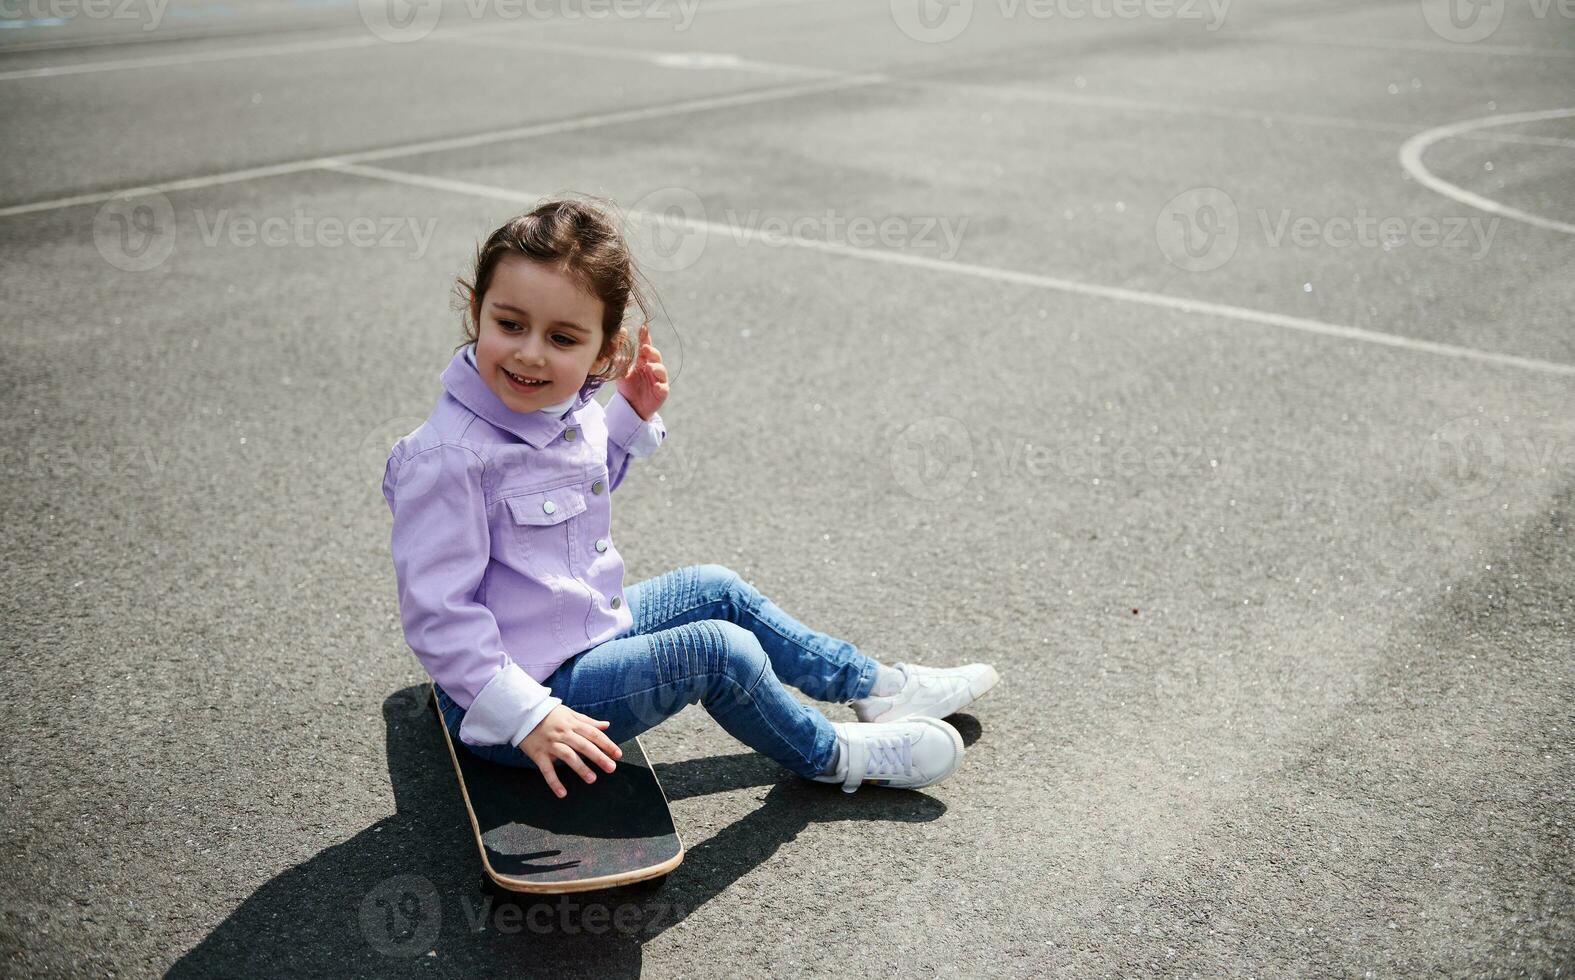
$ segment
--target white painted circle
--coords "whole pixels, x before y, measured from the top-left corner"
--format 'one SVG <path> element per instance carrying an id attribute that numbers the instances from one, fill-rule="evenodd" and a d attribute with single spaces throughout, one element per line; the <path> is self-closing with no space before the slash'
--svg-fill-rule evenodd
<path id="1" fill-rule="evenodd" d="M 1479 118 L 1441 126 L 1414 135 L 1402 144 L 1398 153 L 1400 165 L 1420 184 L 1444 196 L 1480 210 L 1546 229 L 1575 235 L 1575 224 L 1532 214 L 1482 196 L 1437 177 L 1422 162 L 1422 154 L 1434 144 L 1446 139 L 1483 129 L 1555 119 L 1575 117 L 1575 108 L 1556 109 Z"/>

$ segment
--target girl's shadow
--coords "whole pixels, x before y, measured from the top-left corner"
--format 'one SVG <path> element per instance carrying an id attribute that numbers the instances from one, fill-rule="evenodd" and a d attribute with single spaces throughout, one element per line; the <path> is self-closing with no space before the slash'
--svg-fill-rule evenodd
<path id="1" fill-rule="evenodd" d="M 812 822 L 843 820 L 918 822 L 936 819 L 946 808 L 921 792 L 894 791 L 843 793 L 838 786 L 799 779 L 759 753 L 741 754 L 655 766 L 670 801 L 753 786 L 769 787 L 757 810 L 694 847 L 655 895 L 633 889 L 563 896 L 533 903 L 494 899 L 482 892 L 479 855 L 425 683 L 400 690 L 384 701 L 389 767 L 397 813 L 264 884 L 168 971 L 170 976 L 316 975 L 386 977 L 460 973 L 466 975 L 639 976 L 644 945 L 761 864 Z M 950 719 L 969 744 L 978 738 L 977 721 L 963 714 Z M 693 836 L 679 820 L 679 833 L 688 842 Z"/>

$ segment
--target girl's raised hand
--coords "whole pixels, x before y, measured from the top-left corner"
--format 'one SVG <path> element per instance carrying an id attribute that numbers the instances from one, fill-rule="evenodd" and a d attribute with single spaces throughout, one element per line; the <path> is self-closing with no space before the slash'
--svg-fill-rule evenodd
<path id="1" fill-rule="evenodd" d="M 534 762 L 556 796 L 562 799 L 567 793 L 557 775 L 554 762 L 561 759 L 577 772 L 586 783 L 595 782 L 595 776 L 580 757 L 582 753 L 610 774 L 615 768 L 614 758 L 621 758 L 621 750 L 602 730 L 610 725 L 610 721 L 598 720 L 559 704 L 518 744 L 519 749 Z"/>
<path id="2" fill-rule="evenodd" d="M 648 324 L 641 323 L 639 335 L 639 350 L 635 361 L 626 374 L 618 383 L 618 390 L 641 417 L 647 421 L 656 413 L 667 397 L 669 389 L 667 371 L 659 352 L 650 342 Z"/>

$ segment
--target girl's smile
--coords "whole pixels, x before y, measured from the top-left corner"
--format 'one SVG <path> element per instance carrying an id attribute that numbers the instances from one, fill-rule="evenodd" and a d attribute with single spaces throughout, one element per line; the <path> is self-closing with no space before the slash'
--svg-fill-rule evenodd
<path id="1" fill-rule="evenodd" d="M 476 351 L 477 371 L 503 403 L 513 411 L 528 412 L 552 405 L 578 393 L 589 374 L 601 365 L 603 303 L 561 270 L 516 254 L 500 259 L 482 302 Z"/>

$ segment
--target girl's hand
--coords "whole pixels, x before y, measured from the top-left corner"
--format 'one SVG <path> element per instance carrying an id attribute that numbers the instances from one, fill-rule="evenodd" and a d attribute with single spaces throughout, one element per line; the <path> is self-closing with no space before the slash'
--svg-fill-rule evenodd
<path id="1" fill-rule="evenodd" d="M 642 323 L 640 327 L 639 340 L 640 345 L 636 360 L 624 377 L 618 381 L 618 390 L 641 417 L 647 421 L 656 413 L 667 397 L 669 389 L 667 371 L 658 351 L 650 342 L 648 324 Z"/>
<path id="2" fill-rule="evenodd" d="M 606 736 L 602 729 L 610 725 L 609 721 L 597 720 L 559 704 L 518 744 L 519 749 L 534 762 L 556 796 L 562 798 L 567 794 L 555 770 L 555 760 L 564 760 L 587 783 L 595 782 L 595 776 L 580 758 L 581 752 L 609 774 L 615 769 L 614 758 L 621 758 L 621 749 Z"/>

